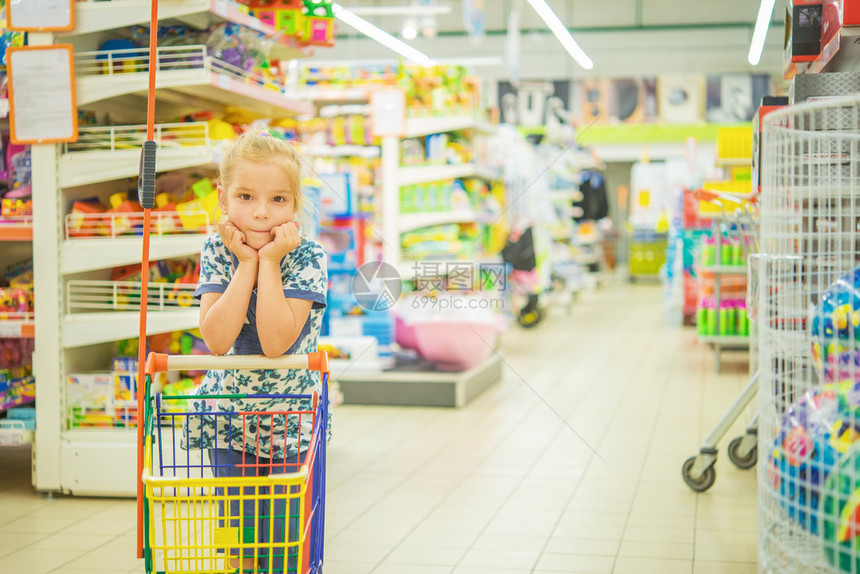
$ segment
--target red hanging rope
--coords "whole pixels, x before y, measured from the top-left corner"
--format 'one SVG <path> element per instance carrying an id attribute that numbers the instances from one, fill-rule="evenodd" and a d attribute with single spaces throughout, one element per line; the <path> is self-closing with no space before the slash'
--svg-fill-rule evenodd
<path id="1" fill-rule="evenodd" d="M 155 153 L 154 131 L 155 111 L 155 86 L 157 62 L 158 16 L 158 0 L 151 0 L 147 126 L 147 139 L 142 150 L 141 162 L 138 185 L 140 202 L 144 209 L 142 249 L 139 339 L 138 361 L 137 456 L 137 558 L 143 558 L 144 523 L 144 491 L 142 478 L 144 458 L 143 446 L 144 438 L 145 391 L 146 327 L 148 288 L 151 208 L 154 202 Z"/>

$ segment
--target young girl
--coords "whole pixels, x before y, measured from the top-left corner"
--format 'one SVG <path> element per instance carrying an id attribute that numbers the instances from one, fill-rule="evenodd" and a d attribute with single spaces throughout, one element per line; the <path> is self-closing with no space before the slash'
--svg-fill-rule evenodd
<path id="1" fill-rule="evenodd" d="M 317 242 L 300 236 L 298 220 L 305 208 L 300 186 L 300 158 L 290 143 L 264 132 L 248 132 L 239 137 L 223 156 L 220 165 L 219 205 L 223 216 L 216 233 L 208 237 L 201 252 L 199 283 L 194 295 L 200 299 L 199 325 L 204 341 L 213 354 L 263 354 L 270 357 L 316 351 L 327 290 L 326 254 Z M 257 476 L 297 471 L 297 456 L 308 448 L 311 417 L 303 417 L 301 429 L 295 417 L 255 417 L 225 416 L 228 412 L 309 410 L 308 405 L 296 400 L 268 399 L 205 398 L 206 395 L 243 394 L 265 395 L 312 394 L 320 382 L 310 371 L 286 370 L 229 370 L 208 372 L 199 388 L 191 412 L 214 412 L 213 416 L 188 417 L 184 441 L 189 448 L 207 450 L 213 473 L 218 477 Z M 219 501 L 219 515 L 240 531 L 245 542 L 284 543 L 287 510 L 282 502 L 269 509 L 267 501 L 238 503 L 238 488 L 228 489 L 229 513 Z M 229 564 L 244 571 L 267 568 L 268 551 L 264 548 L 246 548 L 241 558 L 234 549 Z M 271 557 L 273 571 L 280 572 L 285 568 L 284 552 L 278 548 Z M 269 541 L 270 520 L 274 521 L 274 539 Z M 256 534 L 256 540 L 248 540 L 248 532 Z"/>

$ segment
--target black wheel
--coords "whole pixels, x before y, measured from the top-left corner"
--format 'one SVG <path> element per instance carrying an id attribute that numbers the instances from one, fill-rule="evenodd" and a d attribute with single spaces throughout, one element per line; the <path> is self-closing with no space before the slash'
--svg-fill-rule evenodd
<path id="1" fill-rule="evenodd" d="M 524 328 L 533 328 L 539 324 L 543 317 L 542 311 L 537 308 L 532 309 L 523 309 L 517 318 L 518 323 Z"/>
<path id="2" fill-rule="evenodd" d="M 754 448 L 744 456 L 741 456 L 738 452 L 744 437 L 738 437 L 731 441 L 728 446 L 727 452 L 731 461 L 737 468 L 746 470 L 755 466 L 757 462 L 757 448 Z"/>
<path id="3" fill-rule="evenodd" d="M 709 489 L 715 483 L 716 475 L 715 470 L 713 466 L 708 467 L 704 473 L 699 478 L 693 478 L 690 473 L 697 457 L 693 456 L 686 460 L 682 467 L 682 475 L 685 482 L 694 492 L 703 492 Z"/>

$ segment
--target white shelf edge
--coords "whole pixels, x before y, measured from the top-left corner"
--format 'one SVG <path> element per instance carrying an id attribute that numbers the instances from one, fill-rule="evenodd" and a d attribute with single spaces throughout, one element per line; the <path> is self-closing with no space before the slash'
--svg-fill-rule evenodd
<path id="1" fill-rule="evenodd" d="M 281 37 L 276 30 L 257 19 L 236 9 L 235 3 L 222 0 L 160 0 L 158 8 L 159 20 L 176 19 L 195 24 L 197 28 L 208 27 L 214 18 L 242 25 L 262 33 L 270 38 L 279 38 L 273 47 L 273 57 L 280 60 L 286 60 L 310 57 L 314 49 L 299 47 L 296 40 Z M 61 36 L 79 35 L 118 29 L 138 24 L 149 24 L 151 15 L 151 5 L 149 0 L 115 0 L 111 2 L 82 2 L 76 5 L 76 25 L 74 30 L 57 34 Z"/>
<path id="2" fill-rule="evenodd" d="M 61 242 L 61 263 L 60 274 L 65 275 L 141 262 L 143 241 L 141 237 L 131 236 L 112 239 L 71 239 Z M 152 236 L 150 242 L 150 260 L 156 260 L 198 254 L 208 234 L 190 234 L 188 235 Z"/>
<path id="3" fill-rule="evenodd" d="M 401 214 L 399 218 L 399 229 L 401 233 L 430 226 L 452 223 L 468 223 L 476 221 L 477 215 L 474 211 L 468 210 L 453 210 L 444 212 L 409 213 Z"/>
<path id="4" fill-rule="evenodd" d="M 740 275 L 747 276 L 747 269 L 746 264 L 740 266 L 711 266 L 699 265 L 694 268 L 698 272 L 702 272 L 713 273 L 719 275 Z"/>
<path id="5" fill-rule="evenodd" d="M 61 188 L 67 188 L 132 177 L 139 175 L 140 148 L 127 150 L 107 151 L 70 152 L 61 155 L 58 164 L 59 180 Z M 156 168 L 159 173 L 181 169 L 211 165 L 215 166 L 214 152 L 211 147 L 203 147 L 195 148 L 190 147 L 178 149 L 161 148 L 156 151 Z"/>
<path id="6" fill-rule="evenodd" d="M 124 311 L 122 312 L 107 312 L 66 314 L 62 320 L 62 346 L 66 349 L 120 340 L 137 336 L 139 332 L 139 313 L 135 311 Z M 147 335 L 196 328 L 198 324 L 198 309 L 194 307 L 187 310 L 175 311 L 153 311 L 147 313 Z"/>
<path id="7" fill-rule="evenodd" d="M 406 127 L 403 137 L 408 138 L 468 129 L 473 129 L 485 135 L 492 135 L 495 131 L 495 127 L 485 121 L 479 120 L 470 115 L 464 115 L 462 116 L 448 116 L 413 118 L 408 118 L 406 122 Z"/>
<path id="8" fill-rule="evenodd" d="M 748 346 L 750 342 L 750 336 L 742 336 L 730 335 L 726 336 L 716 335 L 697 335 L 697 340 L 701 343 L 713 343 L 722 345 L 737 346 Z"/>
<path id="9" fill-rule="evenodd" d="M 396 178 L 399 186 L 403 186 L 418 184 L 451 179 L 456 179 L 470 177 L 476 175 L 476 169 L 474 165 L 470 164 L 450 164 L 404 167 L 399 168 Z"/>

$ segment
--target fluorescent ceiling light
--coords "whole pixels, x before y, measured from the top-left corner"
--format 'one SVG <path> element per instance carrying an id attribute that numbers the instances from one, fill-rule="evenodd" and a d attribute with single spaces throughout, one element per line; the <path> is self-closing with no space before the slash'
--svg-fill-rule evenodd
<path id="1" fill-rule="evenodd" d="M 749 63 L 754 66 L 758 65 L 760 61 L 775 2 L 775 0 L 761 0 L 760 6 L 748 57 Z"/>
<path id="2" fill-rule="evenodd" d="M 408 5 L 410 6 L 393 6 L 383 7 L 365 6 L 361 7 L 357 6 L 349 8 L 355 14 L 365 16 L 389 16 L 412 15 L 416 16 L 427 15 L 441 15 L 451 13 L 451 6 L 444 5 L 420 6 Z"/>
<path id="3" fill-rule="evenodd" d="M 336 18 L 372 39 L 403 56 L 414 63 L 425 66 L 430 64 L 430 58 L 425 54 L 401 41 L 350 11 L 335 3 L 333 9 Z"/>
<path id="4" fill-rule="evenodd" d="M 544 21 L 565 49 L 578 64 L 584 68 L 589 70 L 593 68 L 593 62 L 576 42 L 559 18 L 544 0 L 528 0 L 529 3 Z"/>

